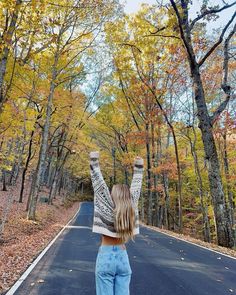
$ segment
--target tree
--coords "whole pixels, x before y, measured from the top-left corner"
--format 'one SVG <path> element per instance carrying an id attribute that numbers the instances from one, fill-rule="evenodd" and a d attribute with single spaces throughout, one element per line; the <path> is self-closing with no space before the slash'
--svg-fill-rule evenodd
<path id="1" fill-rule="evenodd" d="M 0 9 L 1 13 L 4 13 L 4 9 L 5 11 L 5 16 L 6 14 L 4 28 L 2 35 L 0 37 L 0 45 L 1 43 L 0 52 L 0 112 L 5 99 L 4 94 L 4 78 L 6 73 L 7 63 L 8 58 L 10 50 L 13 40 L 14 31 L 15 31 L 20 9 L 23 1 L 21 0 L 18 0 L 14 1 L 5 1 L 1 4 Z M 12 6 L 14 7 L 12 13 L 11 10 Z"/>
<path id="2" fill-rule="evenodd" d="M 209 8 L 205 7 L 199 15 L 192 21 L 189 20 L 189 0 L 183 0 L 179 3 L 173 0 L 170 1 L 177 19 L 180 35 L 185 48 L 189 64 L 197 108 L 197 113 L 199 121 L 199 127 L 201 131 L 204 147 L 206 160 L 208 163 L 208 173 L 211 195 L 214 207 L 214 211 L 216 224 L 218 244 L 222 246 L 232 247 L 234 243 L 230 221 L 226 208 L 224 192 L 223 193 L 222 181 L 220 172 L 219 161 L 212 128 L 215 120 L 222 113 L 232 96 L 232 88 L 228 83 L 228 69 L 229 57 L 228 52 L 230 40 L 236 31 L 236 24 L 225 39 L 224 44 L 224 59 L 223 64 L 224 74 L 222 88 L 226 97 L 222 103 L 218 107 L 212 115 L 210 115 L 206 103 L 205 90 L 203 86 L 201 74 L 201 68 L 214 51 L 223 41 L 227 30 L 233 22 L 236 16 L 236 12 L 235 12 L 222 31 L 218 39 L 199 60 L 196 55 L 193 46 L 192 37 L 194 26 L 197 22 L 206 16 L 210 16 L 223 10 L 236 5 L 235 2 L 229 5 L 227 3 L 224 7 L 218 8 Z"/>
<path id="3" fill-rule="evenodd" d="M 33 220 L 37 217 L 35 215 L 37 202 L 42 176 L 45 169 L 45 161 L 47 149 L 52 111 L 54 94 L 57 87 L 61 87 L 61 89 L 83 75 L 83 67 L 80 61 L 82 53 L 91 47 L 91 45 L 98 34 L 104 22 L 112 13 L 114 8 L 112 0 L 110 3 L 106 1 L 99 3 L 94 3 L 94 1 L 87 1 L 86 6 L 80 1 L 73 1 L 73 0 L 65 2 L 63 0 L 54 5 L 49 3 L 48 16 L 48 20 L 51 25 L 49 28 L 51 33 L 56 37 L 50 48 L 50 55 L 52 59 L 48 74 L 50 81 L 50 86 L 46 108 L 46 116 L 43 131 L 38 162 L 34 179 L 32 185 L 29 208 L 28 214 L 28 218 Z M 110 4 L 111 9 L 109 12 L 107 5 Z"/>

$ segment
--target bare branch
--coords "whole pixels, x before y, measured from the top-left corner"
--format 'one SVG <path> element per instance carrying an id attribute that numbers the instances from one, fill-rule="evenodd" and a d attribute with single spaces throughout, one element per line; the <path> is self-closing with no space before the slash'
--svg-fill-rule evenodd
<path id="1" fill-rule="evenodd" d="M 155 36 L 167 38 L 175 38 L 180 40 L 180 37 L 178 37 L 174 35 L 164 35 L 151 33 L 150 35 L 146 35 L 143 37 L 150 37 Z"/>
<path id="2" fill-rule="evenodd" d="M 121 88 L 125 98 L 130 111 L 133 119 L 136 126 L 139 131 L 141 130 L 139 125 L 133 112 L 132 107 L 130 103 L 130 99 L 125 90 L 124 84 L 122 79 L 121 76 L 119 68 L 117 66 L 117 70 L 119 74 L 119 77 Z"/>
<path id="3" fill-rule="evenodd" d="M 230 40 L 235 33 L 236 31 L 236 23 L 233 29 L 228 36 L 225 41 L 224 48 L 224 60 L 223 65 L 224 75 L 222 85 L 221 87 L 226 95 L 226 96 L 225 100 L 221 103 L 213 114 L 210 118 L 211 119 L 211 123 L 214 124 L 215 121 L 225 109 L 228 103 L 232 97 L 232 91 L 230 85 L 228 85 L 228 72 L 229 54 L 228 50 L 229 48 L 229 44 Z"/>
<path id="4" fill-rule="evenodd" d="M 236 16 L 236 11 L 235 11 L 232 17 L 226 25 L 222 31 L 222 32 L 218 40 L 208 51 L 205 55 L 199 62 L 199 67 L 203 65 L 203 64 L 206 60 L 218 46 L 222 43 L 225 32 L 226 32 L 230 25 L 233 21 Z"/>
<path id="5" fill-rule="evenodd" d="M 177 18 L 180 31 L 180 33 L 181 39 L 182 39 L 188 54 L 190 62 L 193 63 L 193 50 L 190 43 L 189 44 L 190 33 L 189 26 L 188 28 L 185 23 L 185 30 L 184 32 L 184 28 L 183 19 L 182 19 L 179 11 L 174 0 L 170 0 L 172 6 L 175 12 Z M 188 14 L 187 9 L 186 7 L 184 11 L 185 16 L 184 16 L 186 21 L 187 15 L 186 16 L 187 12 Z M 186 30 L 187 36 L 185 36 L 185 32 Z"/>
<path id="6" fill-rule="evenodd" d="M 151 35 L 155 35 L 160 32 L 166 29 L 166 27 L 161 27 L 163 28 L 158 28 L 155 32 L 151 32 L 149 29 L 149 31 Z"/>
<path id="7" fill-rule="evenodd" d="M 233 29 L 230 33 L 228 37 L 226 38 L 224 46 L 224 64 L 223 62 L 224 76 L 222 86 L 223 91 L 224 89 L 227 85 L 228 77 L 228 71 L 229 55 L 229 44 L 230 40 L 235 33 L 236 31 L 236 24 L 235 24 Z"/>
<path id="8" fill-rule="evenodd" d="M 226 99 L 221 103 L 213 114 L 214 115 L 210 116 L 211 124 L 213 125 L 216 120 L 224 110 L 226 107 L 230 99 L 230 95 L 227 95 Z"/>
<path id="9" fill-rule="evenodd" d="M 218 13 L 222 11 L 235 5 L 236 3 L 236 1 L 231 4 L 227 4 L 225 3 L 226 5 L 218 9 L 214 9 L 206 10 L 200 15 L 193 20 L 190 25 L 190 30 L 192 30 L 196 22 L 203 18 L 207 15 Z"/>
<path id="10" fill-rule="evenodd" d="M 128 43 L 123 43 L 120 45 L 129 46 L 132 48 L 133 48 L 137 49 L 141 54 L 142 52 L 136 45 Z"/>

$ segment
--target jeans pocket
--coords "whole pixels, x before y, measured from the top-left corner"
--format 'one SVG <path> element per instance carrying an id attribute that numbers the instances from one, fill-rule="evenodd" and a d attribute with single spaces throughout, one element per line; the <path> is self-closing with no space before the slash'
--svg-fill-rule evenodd
<path id="1" fill-rule="evenodd" d="M 122 253 L 118 258 L 117 256 L 117 269 L 118 273 L 122 274 L 123 275 L 131 275 L 132 273 L 131 267 L 129 262 L 129 258 L 127 254 L 127 252 Z"/>
<path id="2" fill-rule="evenodd" d="M 96 270 L 95 268 L 96 273 L 109 273 L 113 271 L 113 267 L 114 263 L 113 258 L 111 253 L 105 253 L 99 252 L 96 261 Z"/>

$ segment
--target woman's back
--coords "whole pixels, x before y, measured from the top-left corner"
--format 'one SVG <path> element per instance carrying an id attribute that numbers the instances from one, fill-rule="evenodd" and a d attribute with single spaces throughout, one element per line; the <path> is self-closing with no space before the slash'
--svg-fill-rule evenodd
<path id="1" fill-rule="evenodd" d="M 122 244 L 122 242 L 121 238 L 117 238 L 104 235 L 102 235 L 101 244 L 104 245 L 117 245 Z"/>

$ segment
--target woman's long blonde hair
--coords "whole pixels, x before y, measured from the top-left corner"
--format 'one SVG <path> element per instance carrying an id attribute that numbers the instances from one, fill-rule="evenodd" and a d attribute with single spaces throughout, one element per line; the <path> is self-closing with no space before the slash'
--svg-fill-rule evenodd
<path id="1" fill-rule="evenodd" d="M 114 202 L 115 208 L 115 222 L 114 224 L 116 232 L 118 233 L 122 241 L 122 242 L 126 242 L 130 239 L 134 240 L 133 239 L 133 235 L 134 236 L 133 232 L 135 225 L 135 211 L 133 207 L 132 202 L 129 186 L 124 184 L 116 184 L 115 186 L 114 184 L 111 193 L 112 198 Z"/>

